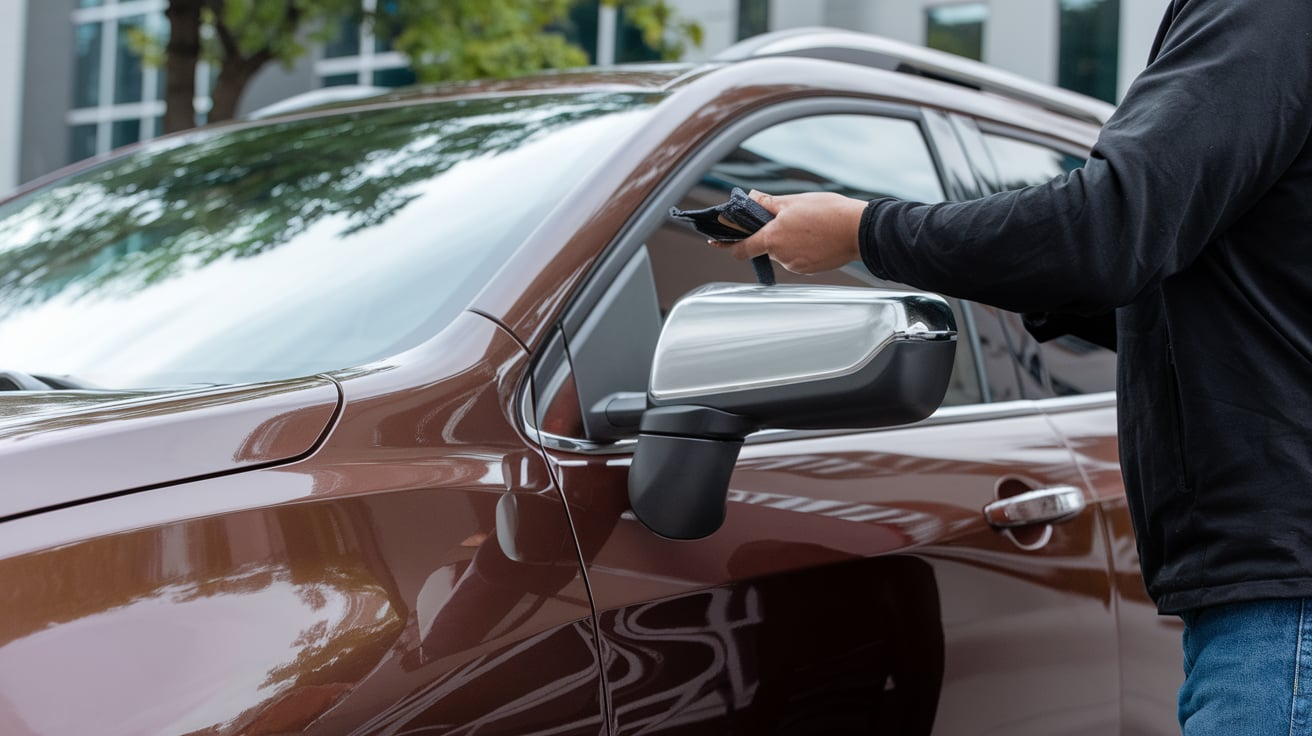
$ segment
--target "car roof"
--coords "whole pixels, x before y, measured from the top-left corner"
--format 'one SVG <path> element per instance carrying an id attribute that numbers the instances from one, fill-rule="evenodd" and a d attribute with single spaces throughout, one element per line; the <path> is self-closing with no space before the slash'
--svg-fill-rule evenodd
<path id="1" fill-rule="evenodd" d="M 842 29 L 818 27 L 781 30 L 752 37 L 730 47 L 715 57 L 717 61 L 732 62 L 755 58 L 790 56 L 829 60 L 923 77 L 961 86 L 1031 104 L 1044 109 L 1099 124 L 1106 123 L 1116 107 L 1101 100 L 1031 80 L 1016 74 L 960 56 L 879 36 Z"/>

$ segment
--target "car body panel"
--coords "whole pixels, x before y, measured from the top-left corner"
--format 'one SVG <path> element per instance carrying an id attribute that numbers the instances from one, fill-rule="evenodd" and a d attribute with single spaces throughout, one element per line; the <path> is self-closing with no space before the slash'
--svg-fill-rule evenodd
<path id="1" fill-rule="evenodd" d="M 1112 592 L 1101 519 L 1092 506 L 1076 520 L 1052 526 L 1052 539 L 1041 549 L 1027 550 L 985 524 L 981 511 L 1003 478 L 1022 478 L 1031 485 L 1083 484 L 1069 452 L 1040 415 L 993 420 L 988 434 L 970 422 L 746 445 L 734 471 L 725 525 L 705 541 L 680 542 L 658 538 L 632 519 L 625 496 L 627 458 L 551 452 L 575 522 L 603 632 L 616 733 L 865 732 L 882 724 L 893 733 L 975 734 L 995 730 L 1016 733 L 1107 733 L 1119 718 Z"/>
<path id="2" fill-rule="evenodd" d="M 1176 692 L 1183 673 L 1180 663 L 1180 638 L 1183 625 L 1178 617 L 1157 615 L 1156 607 L 1148 595 L 1140 571 L 1135 537 L 1131 525 L 1121 477 L 1116 432 L 1116 413 L 1114 405 L 1107 401 L 1082 408 L 1061 400 L 1043 403 L 1052 405 L 1048 410 L 1050 420 L 1072 449 L 1106 518 L 1116 599 L 1123 717 L 1122 732 L 1138 734 L 1175 734 Z"/>
<path id="3" fill-rule="evenodd" d="M 559 733 L 597 734 L 603 730 L 591 610 L 563 506 L 540 454 L 513 425 L 509 408 L 528 357 L 518 343 L 487 319 L 467 312 L 435 339 L 391 361 L 338 375 L 346 398 L 339 427 L 312 455 L 298 462 L 154 489 L 10 521 L 0 545 L 0 731 L 7 733 L 375 733 L 389 729 L 432 728 L 448 732 L 521 734 L 550 725 Z"/>
<path id="4" fill-rule="evenodd" d="M 66 392 L 51 396 L 42 392 L 0 393 L 0 459 L 9 477 L 23 479 L 0 490 L 0 518 L 83 501 L 89 498 L 290 460 L 309 452 L 328 429 L 339 408 L 337 384 L 321 376 L 262 384 L 175 392 Z"/>

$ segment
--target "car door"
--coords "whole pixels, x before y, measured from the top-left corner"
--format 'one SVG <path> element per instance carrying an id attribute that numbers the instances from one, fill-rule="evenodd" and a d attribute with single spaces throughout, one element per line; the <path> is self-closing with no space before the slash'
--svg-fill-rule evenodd
<path id="1" fill-rule="evenodd" d="M 1140 734 L 1176 733 L 1176 694 L 1183 676 L 1179 661 L 1181 625 L 1179 618 L 1159 616 L 1144 587 L 1119 464 L 1115 404 L 1115 355 L 1112 351 L 1068 334 L 1039 346 L 1042 368 L 1034 378 L 1041 400 L 1037 403 L 1072 448 L 1101 510 L 1110 543 L 1115 584 L 1123 715 L 1122 732 Z M 986 155 L 978 157 L 986 171 L 982 178 L 994 182 L 993 188 L 1000 190 L 1041 183 L 1083 164 L 1077 145 L 1006 127 L 957 119 L 959 131 Z"/>
<path id="2" fill-rule="evenodd" d="M 687 289 L 709 281 L 750 280 L 750 270 L 662 216 L 669 199 L 686 208 L 720 201 L 732 185 L 780 193 L 826 189 L 866 197 L 886 195 L 943 200 L 943 154 L 927 144 L 925 116 L 917 108 L 850 101 L 815 100 L 776 107 L 741 120 L 691 161 L 613 249 L 590 288 L 579 297 L 536 364 L 531 417 L 569 507 L 595 608 L 613 733 L 1104 733 L 1116 728 L 1118 701 L 1112 592 L 1106 544 L 1094 506 L 1067 521 L 999 532 L 984 521 L 984 505 L 1033 490 L 1089 496 L 1069 449 L 1034 403 L 1021 400 L 1016 351 L 992 325 L 1001 318 L 989 310 L 957 303 L 958 355 L 944 407 L 919 425 L 875 431 L 830 433 L 764 432 L 748 439 L 730 482 L 727 520 L 717 532 L 694 543 L 666 540 L 645 529 L 629 512 L 626 487 L 633 440 L 596 408 L 624 392 L 643 391 L 660 315 Z M 829 283 L 878 287 L 862 268 L 832 273 Z M 817 282 L 780 271 L 780 280 Z"/>

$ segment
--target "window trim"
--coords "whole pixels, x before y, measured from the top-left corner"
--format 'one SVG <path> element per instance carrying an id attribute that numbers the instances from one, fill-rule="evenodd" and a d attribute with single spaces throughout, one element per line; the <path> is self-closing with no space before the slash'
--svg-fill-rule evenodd
<path id="1" fill-rule="evenodd" d="M 1103 409 L 1116 409 L 1116 393 L 1112 391 L 1068 397 L 1053 397 L 1038 399 L 1024 399 L 988 404 L 976 404 L 940 408 L 927 418 L 916 423 L 877 428 L 818 430 L 767 429 L 749 435 L 745 440 L 745 444 L 761 444 L 812 439 L 825 437 L 883 433 L 915 429 L 968 424 L 978 422 L 1024 417 L 1063 414 Z M 529 436 L 537 436 L 543 448 L 585 455 L 630 455 L 638 444 L 637 438 L 622 439 L 610 444 L 560 436 L 540 430 L 528 422 Z"/>
<path id="2" fill-rule="evenodd" d="M 69 108 L 64 117 L 66 130 L 71 137 L 73 129 L 84 126 L 95 126 L 95 152 L 88 158 L 105 154 L 115 149 L 112 136 L 113 125 L 120 122 L 137 121 L 141 125 L 136 142 L 144 142 L 160 135 L 167 102 L 162 98 L 163 68 L 144 65 L 141 71 L 142 100 L 134 102 L 114 102 L 114 93 L 118 70 L 119 26 L 122 21 L 139 16 L 143 18 L 143 28 L 152 35 L 157 35 L 168 29 L 167 0 L 110 0 L 102 5 L 74 9 L 69 16 L 73 33 L 82 25 L 100 25 L 101 45 L 97 67 L 99 100 L 96 105 Z M 207 114 L 212 106 L 210 95 L 210 65 L 202 60 L 197 66 L 196 94 L 193 104 L 198 115 Z M 83 158 L 75 159 L 71 144 L 64 153 L 70 164 Z"/>

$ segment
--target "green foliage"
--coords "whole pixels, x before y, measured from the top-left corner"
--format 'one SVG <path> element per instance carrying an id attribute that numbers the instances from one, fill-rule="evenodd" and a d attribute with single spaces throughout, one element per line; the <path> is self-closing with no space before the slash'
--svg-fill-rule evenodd
<path id="1" fill-rule="evenodd" d="M 664 0 L 603 0 L 603 4 L 623 10 L 626 19 L 642 32 L 644 42 L 659 53 L 663 60 L 671 61 L 680 59 L 686 51 L 687 42 L 698 48 L 703 44 L 703 33 L 699 24 L 679 16 Z"/>
<path id="2" fill-rule="evenodd" d="M 587 63 L 586 53 L 549 28 L 566 17 L 572 0 L 397 0 L 394 13 L 380 13 L 375 22 L 394 34 L 394 46 L 410 58 L 413 67 L 420 78 L 428 81 L 488 77 L 509 77 L 542 69 L 580 66 Z"/>
<path id="3" fill-rule="evenodd" d="M 426 81 L 511 77 L 545 69 L 583 66 L 589 62 L 586 53 L 560 31 L 577 0 L 378 0 L 376 11 L 365 13 L 361 0 L 169 0 L 170 11 L 188 7 L 203 26 L 201 55 L 183 59 L 168 59 L 165 41 L 137 31 L 129 38 L 132 47 L 146 59 L 184 77 L 203 59 L 219 71 L 210 118 L 217 121 L 233 114 L 243 89 L 264 64 L 274 60 L 288 67 L 314 44 L 331 40 L 346 20 L 373 25 L 376 37 L 389 39 L 396 50 L 406 55 L 418 77 Z M 645 42 L 667 61 L 681 58 L 688 42 L 700 47 L 703 35 L 700 26 L 677 15 L 664 0 L 602 0 L 606 5 L 622 9 L 628 22 L 641 30 Z M 187 94 L 168 97 L 169 107 L 190 110 L 192 102 Z M 180 121 L 194 117 L 184 113 Z"/>
<path id="4" fill-rule="evenodd" d="M 306 42 L 321 42 L 330 38 L 335 29 L 325 21 L 329 19 L 361 15 L 361 3 L 357 0 L 210 0 L 210 11 L 205 22 L 221 33 L 230 34 L 242 56 L 251 56 L 263 52 L 285 65 L 289 65 L 308 51 Z M 222 61 L 223 55 L 214 53 L 211 46 L 211 59 Z"/>
<path id="5" fill-rule="evenodd" d="M 144 27 L 134 26 L 126 29 L 128 46 L 131 51 L 141 57 L 145 66 L 156 67 L 163 67 L 165 60 L 165 44 L 161 37 L 148 33 Z"/>

